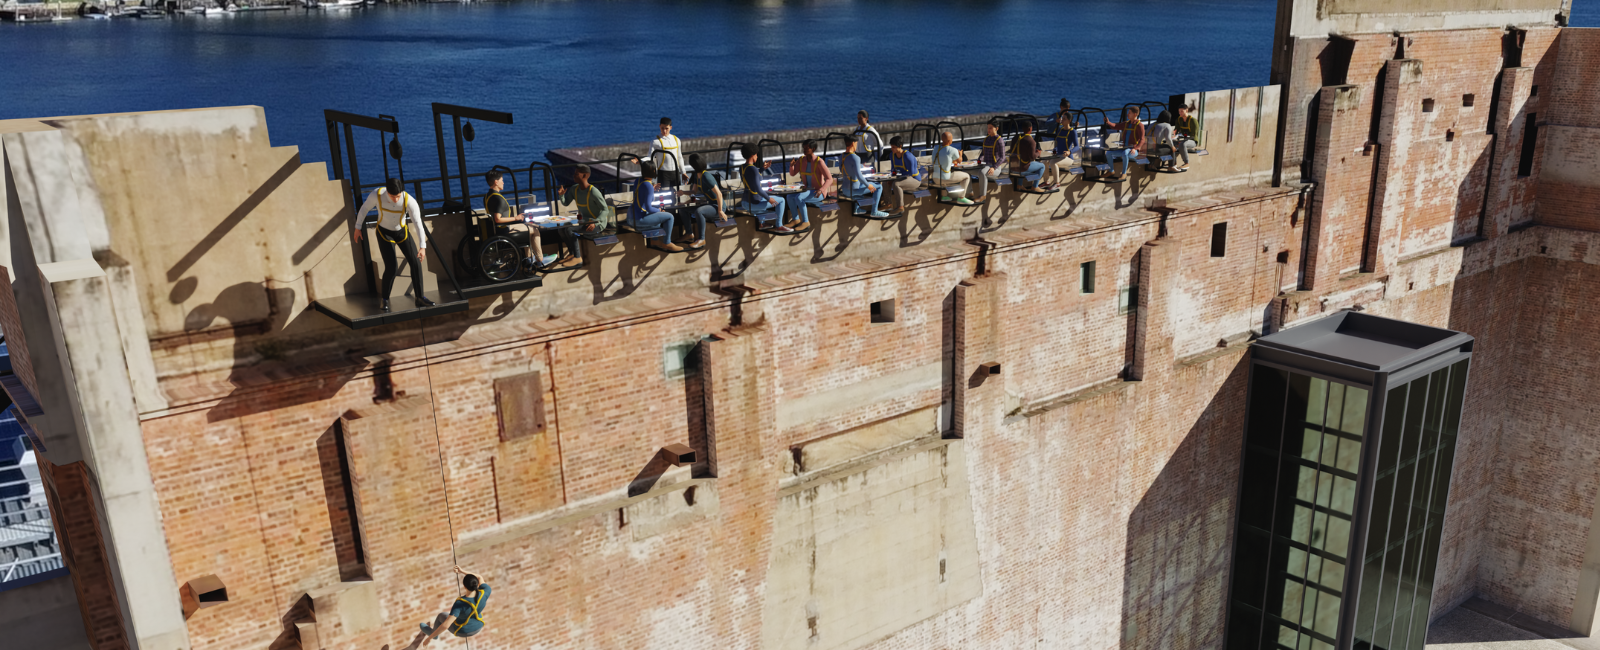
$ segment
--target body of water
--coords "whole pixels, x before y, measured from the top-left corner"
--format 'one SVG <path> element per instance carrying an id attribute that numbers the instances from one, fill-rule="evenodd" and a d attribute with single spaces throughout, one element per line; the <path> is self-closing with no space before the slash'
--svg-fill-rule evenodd
<path id="1" fill-rule="evenodd" d="M 305 161 L 329 159 L 322 109 L 397 116 L 411 178 L 433 172 L 431 101 L 511 111 L 515 125 L 478 124 L 469 155 L 473 165 L 523 167 L 549 149 L 637 141 L 654 136 L 658 117 L 672 116 L 677 134 L 687 137 L 849 123 L 863 107 L 878 121 L 1001 110 L 1050 113 L 1062 96 L 1081 106 L 1117 107 L 1127 102 L 1162 100 L 1175 93 L 1267 84 L 1276 4 L 1274 0 L 1071 0 L 763 2 L 610 0 L 391 5 L 362 10 L 282 12 L 152 20 L 110 20 L 0 26 L 1 119 L 252 104 L 264 106 L 274 145 L 300 145 Z"/>

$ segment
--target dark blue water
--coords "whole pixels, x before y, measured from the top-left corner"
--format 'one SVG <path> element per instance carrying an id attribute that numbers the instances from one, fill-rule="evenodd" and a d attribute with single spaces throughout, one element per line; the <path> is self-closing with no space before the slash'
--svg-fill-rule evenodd
<path id="1" fill-rule="evenodd" d="M 0 25 L 1 118 L 28 117 L 253 104 L 265 107 L 273 143 L 299 145 L 306 161 L 329 159 L 322 109 L 397 116 L 410 177 L 435 168 L 430 101 L 510 111 L 515 125 L 480 124 L 468 155 L 474 167 L 502 164 L 519 168 L 553 148 L 640 141 L 653 136 L 658 117 L 671 115 L 682 137 L 849 123 L 858 109 L 870 109 L 875 121 L 1000 110 L 1049 113 L 1063 95 L 1083 107 L 1162 99 L 1173 93 L 1261 85 L 1268 81 L 1276 0 L 1076 0 L 755 2 L 527 1 L 504 3 L 401 5 L 354 11 L 321 11 L 162 20 L 73 21 L 46 25 Z"/>

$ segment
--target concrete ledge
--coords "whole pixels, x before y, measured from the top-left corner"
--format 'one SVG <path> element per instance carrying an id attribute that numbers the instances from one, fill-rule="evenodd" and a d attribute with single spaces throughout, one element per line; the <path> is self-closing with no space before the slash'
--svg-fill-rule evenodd
<path id="1" fill-rule="evenodd" d="M 566 525 L 584 519 L 612 512 L 640 502 L 692 487 L 705 485 L 715 489 L 717 478 L 692 478 L 659 486 L 652 490 L 632 497 L 627 497 L 625 489 L 620 489 L 593 499 L 567 505 L 560 508 L 478 531 L 465 533 L 457 540 L 456 549 L 457 553 L 464 556 L 504 544 L 550 529 Z"/>

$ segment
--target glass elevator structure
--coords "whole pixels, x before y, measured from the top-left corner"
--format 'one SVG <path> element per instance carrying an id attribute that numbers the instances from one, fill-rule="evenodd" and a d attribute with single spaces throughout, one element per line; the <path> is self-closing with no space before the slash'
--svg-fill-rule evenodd
<path id="1" fill-rule="evenodd" d="M 1268 336 L 1253 343 L 1225 645 L 1229 650 L 1422 650 L 1427 628 L 1436 566 L 1473 343 L 1467 334 L 1345 310 Z"/>

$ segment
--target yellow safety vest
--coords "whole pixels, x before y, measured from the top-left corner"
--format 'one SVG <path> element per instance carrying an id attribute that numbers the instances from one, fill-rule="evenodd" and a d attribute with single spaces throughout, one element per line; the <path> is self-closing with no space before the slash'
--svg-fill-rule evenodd
<path id="1" fill-rule="evenodd" d="M 402 204 L 398 212 L 400 216 L 402 227 L 402 237 L 397 240 L 393 240 L 384 234 L 384 229 L 380 226 L 374 226 L 378 233 L 384 240 L 392 244 L 398 244 L 407 240 L 409 236 L 409 224 L 407 218 L 410 194 L 402 192 Z M 377 207 L 380 213 L 380 224 L 382 220 L 382 216 L 391 212 L 383 208 L 381 196 L 377 203 Z"/>

